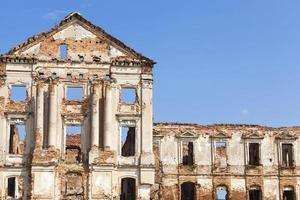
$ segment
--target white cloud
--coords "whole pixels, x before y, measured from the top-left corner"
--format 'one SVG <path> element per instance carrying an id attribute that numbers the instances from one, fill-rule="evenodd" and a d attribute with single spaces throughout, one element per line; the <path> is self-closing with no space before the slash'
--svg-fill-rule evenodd
<path id="1" fill-rule="evenodd" d="M 242 109 L 241 112 L 242 115 L 247 115 L 249 113 L 248 109 Z"/>
<path id="2" fill-rule="evenodd" d="M 49 12 L 44 15 L 43 18 L 47 20 L 56 20 L 62 16 L 62 15 L 66 15 L 66 11 L 59 10 L 55 10 L 50 12 Z"/>

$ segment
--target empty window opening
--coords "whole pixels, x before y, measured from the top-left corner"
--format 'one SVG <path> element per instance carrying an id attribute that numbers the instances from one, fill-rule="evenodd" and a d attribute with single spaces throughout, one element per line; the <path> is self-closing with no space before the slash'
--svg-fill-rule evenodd
<path id="1" fill-rule="evenodd" d="M 295 195 L 293 187 L 285 187 L 283 193 L 283 200 L 295 200 Z"/>
<path id="2" fill-rule="evenodd" d="M 181 200 L 194 200 L 195 198 L 195 184 L 191 182 L 186 182 L 182 184 L 181 185 Z"/>
<path id="3" fill-rule="evenodd" d="M 67 79 L 71 80 L 72 78 L 72 74 L 71 73 L 67 73 Z"/>
<path id="4" fill-rule="evenodd" d="M 43 73 L 45 72 L 39 72 L 39 77 L 42 79 L 46 78 L 45 74 Z"/>
<path id="5" fill-rule="evenodd" d="M 193 142 L 186 142 L 188 143 L 183 143 L 183 165 L 191 165 L 195 164 L 193 162 Z"/>
<path id="6" fill-rule="evenodd" d="M 130 104 L 134 104 L 136 100 L 136 89 L 134 88 L 122 88 L 121 91 L 121 100 L 123 103 Z"/>
<path id="7" fill-rule="evenodd" d="M 64 196 L 68 198 L 66 199 L 76 199 L 80 200 L 83 199 L 84 194 L 84 190 L 83 186 L 84 186 L 82 174 L 74 172 L 70 172 L 65 175 L 65 187 L 63 187 L 65 191 L 64 192 Z"/>
<path id="8" fill-rule="evenodd" d="M 8 179 L 7 194 L 9 197 L 15 198 L 16 194 L 16 177 L 11 177 L 9 178 Z"/>
<path id="9" fill-rule="evenodd" d="M 81 86 L 68 86 L 67 89 L 67 99 L 70 100 L 82 100 L 83 98 L 83 87 Z"/>
<path id="10" fill-rule="evenodd" d="M 261 190 L 260 187 L 251 187 L 249 191 L 249 200 L 261 200 L 262 196 L 261 194 Z"/>
<path id="11" fill-rule="evenodd" d="M 51 76 L 53 78 L 51 79 L 56 79 L 57 77 L 57 73 L 55 72 L 53 72 Z"/>
<path id="12" fill-rule="evenodd" d="M 93 80 L 94 80 L 98 79 L 98 75 L 97 74 L 93 74 Z"/>
<path id="13" fill-rule="evenodd" d="M 67 125 L 66 128 L 66 144 L 65 161 L 68 163 L 80 163 L 82 162 L 81 145 L 81 126 L 79 125 Z"/>
<path id="14" fill-rule="evenodd" d="M 79 146 L 75 145 L 70 145 L 70 142 L 66 142 L 68 143 L 66 147 L 66 151 L 65 160 L 67 163 L 74 163 L 78 164 L 82 162 L 81 149 Z M 70 136 L 66 139 L 69 141 L 74 139 L 75 138 L 71 138 L 75 136 Z"/>
<path id="15" fill-rule="evenodd" d="M 92 57 L 94 62 L 100 62 L 101 60 L 101 56 L 94 56 Z"/>
<path id="16" fill-rule="evenodd" d="M 215 165 L 218 167 L 225 168 L 227 166 L 227 162 L 226 147 L 226 142 L 224 141 L 217 141 L 215 144 Z"/>
<path id="17" fill-rule="evenodd" d="M 258 166 L 260 163 L 260 156 L 259 147 L 259 143 L 249 143 L 249 165 L 251 165 Z"/>
<path id="18" fill-rule="evenodd" d="M 67 135 L 80 135 L 81 133 L 81 126 L 79 125 L 67 125 L 66 127 L 66 131 Z"/>
<path id="19" fill-rule="evenodd" d="M 10 126 L 9 143 L 9 154 L 15 154 L 17 155 L 24 154 L 25 148 L 26 129 L 26 128 L 24 124 L 11 124 Z"/>
<path id="20" fill-rule="evenodd" d="M 79 54 L 78 55 L 79 61 L 82 62 L 84 61 L 84 56 L 83 56 Z"/>
<path id="21" fill-rule="evenodd" d="M 62 59 L 66 59 L 68 54 L 68 46 L 65 44 L 61 44 L 60 47 L 60 58 Z"/>
<path id="22" fill-rule="evenodd" d="M 136 198 L 136 183 L 135 179 L 131 178 L 123 178 L 121 181 L 121 194 L 120 199 L 123 200 L 135 200 Z"/>
<path id="23" fill-rule="evenodd" d="M 130 156 L 134 156 L 135 154 L 135 127 L 128 127 L 124 126 L 122 127 L 121 128 L 121 138 L 122 144 L 121 155 L 126 157 Z"/>
<path id="24" fill-rule="evenodd" d="M 27 97 L 27 87 L 23 85 L 12 85 L 11 90 L 11 99 L 14 101 L 25 101 Z"/>
<path id="25" fill-rule="evenodd" d="M 227 187 L 223 186 L 219 187 L 217 187 L 216 192 L 216 200 L 228 200 L 228 192 Z"/>
<path id="26" fill-rule="evenodd" d="M 285 167 L 292 167 L 293 165 L 293 144 L 282 144 L 282 165 Z"/>

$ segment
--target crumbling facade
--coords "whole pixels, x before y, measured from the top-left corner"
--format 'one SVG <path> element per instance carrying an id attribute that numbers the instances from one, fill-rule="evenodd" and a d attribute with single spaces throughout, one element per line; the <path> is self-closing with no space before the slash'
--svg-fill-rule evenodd
<path id="1" fill-rule="evenodd" d="M 49 31 L 32 37 L 25 42 L 12 49 L 0 58 L 1 79 L 0 88 L 0 195 L 2 199 L 74 199 L 78 200 L 89 199 L 130 199 L 135 196 L 141 199 L 149 199 L 151 186 L 154 182 L 154 155 L 152 149 L 152 69 L 154 62 L 138 53 L 87 20 L 77 13 L 71 13 L 56 26 Z"/>
<path id="2" fill-rule="evenodd" d="M 235 125 L 229 124 L 209 125 L 203 126 L 204 125 L 172 123 L 159 123 L 154 125 L 154 135 L 153 146 L 155 157 L 155 183 L 152 187 L 153 198 L 158 199 L 193 199 L 210 200 L 221 199 L 240 200 L 244 199 L 251 200 L 293 200 L 300 199 L 300 185 L 299 168 L 300 164 L 299 149 L 300 141 L 298 137 L 300 133 L 300 127 L 280 128 L 273 128 L 254 125 Z"/>
<path id="3" fill-rule="evenodd" d="M 300 145 L 298 137 L 300 128 L 273 128 L 251 125 L 210 125 L 204 126 L 192 124 L 162 123 L 153 124 L 152 101 L 152 70 L 154 61 L 138 53 L 87 20 L 77 13 L 71 13 L 49 31 L 32 37 L 0 57 L 0 199 L 72 200 L 105 199 L 135 200 L 161 199 L 202 200 L 223 200 L 227 199 L 238 200 L 293 200 L 300 199 L 300 175 L 299 170 L 300 162 L 299 153 Z"/>

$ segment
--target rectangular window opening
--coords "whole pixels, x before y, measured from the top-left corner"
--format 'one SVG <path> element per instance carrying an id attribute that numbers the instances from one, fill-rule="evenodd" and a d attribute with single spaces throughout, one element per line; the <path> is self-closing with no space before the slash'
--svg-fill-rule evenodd
<path id="1" fill-rule="evenodd" d="M 11 124 L 10 127 L 9 144 L 9 154 L 21 155 L 24 154 L 25 148 L 26 129 L 26 126 L 23 124 Z"/>
<path id="2" fill-rule="evenodd" d="M 82 159 L 81 153 L 81 133 L 82 129 L 81 125 L 68 125 L 64 128 L 66 128 L 66 142 L 65 161 L 68 163 L 81 163 Z"/>
<path id="3" fill-rule="evenodd" d="M 292 167 L 293 165 L 293 144 L 282 144 L 282 165 L 285 167 Z"/>
<path id="4" fill-rule="evenodd" d="M 39 76 L 41 79 L 45 79 L 46 77 L 44 73 L 45 72 L 39 72 Z"/>
<path id="5" fill-rule="evenodd" d="M 190 166 L 194 164 L 193 159 L 193 142 L 184 142 L 183 145 L 183 165 L 187 165 Z"/>
<path id="6" fill-rule="evenodd" d="M 20 101 L 18 102 L 25 101 L 26 99 L 28 94 L 27 93 L 27 87 L 23 85 L 12 85 L 11 90 L 11 99 L 14 101 Z"/>
<path id="7" fill-rule="evenodd" d="M 135 200 L 136 198 L 136 180 L 132 178 L 125 178 L 121 179 L 121 189 L 120 200 Z"/>
<path id="8" fill-rule="evenodd" d="M 16 179 L 15 177 L 12 177 L 8 178 L 7 194 L 9 197 L 15 198 L 16 192 Z"/>
<path id="9" fill-rule="evenodd" d="M 217 141 L 215 144 L 215 165 L 219 167 L 224 168 L 227 166 L 227 162 L 226 147 L 226 142 L 224 141 Z"/>
<path id="10" fill-rule="evenodd" d="M 81 72 L 79 75 L 79 79 L 82 80 L 84 79 L 84 76 Z"/>
<path id="11" fill-rule="evenodd" d="M 130 104 L 134 104 L 136 101 L 136 89 L 134 88 L 127 88 L 123 87 L 125 88 L 121 88 L 121 99 L 122 103 Z"/>
<path id="12" fill-rule="evenodd" d="M 60 58 L 63 59 L 67 59 L 68 51 L 68 46 L 65 44 L 61 44 L 60 47 Z"/>
<path id="13" fill-rule="evenodd" d="M 121 155 L 125 157 L 134 156 L 135 154 L 135 127 L 130 127 L 122 126 L 121 129 L 121 138 L 122 144 Z"/>
<path id="14" fill-rule="evenodd" d="M 259 147 L 259 143 L 249 143 L 249 165 L 251 165 L 258 166 L 260 163 L 260 158 Z"/>
<path id="15" fill-rule="evenodd" d="M 72 79 L 72 74 L 71 73 L 67 73 L 67 79 L 70 80 Z"/>
<path id="16" fill-rule="evenodd" d="M 82 62 L 84 61 L 84 56 L 79 54 L 78 55 L 79 61 Z"/>
<path id="17" fill-rule="evenodd" d="M 66 127 L 66 131 L 67 135 L 74 135 L 81 134 L 81 126 L 79 125 L 67 125 Z"/>
<path id="18" fill-rule="evenodd" d="M 260 190 L 256 189 L 251 189 L 253 190 L 249 190 L 249 200 L 261 200 L 261 194 Z"/>
<path id="19" fill-rule="evenodd" d="M 83 94 L 83 87 L 81 86 L 68 86 L 67 89 L 67 99 L 70 100 L 82 100 L 84 95 Z"/>

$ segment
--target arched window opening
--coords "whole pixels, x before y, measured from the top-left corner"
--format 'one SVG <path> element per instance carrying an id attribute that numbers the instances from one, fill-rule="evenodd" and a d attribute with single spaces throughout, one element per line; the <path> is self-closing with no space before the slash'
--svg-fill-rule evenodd
<path id="1" fill-rule="evenodd" d="M 261 194 L 261 190 L 259 186 L 252 186 L 251 188 L 250 186 L 249 195 L 249 200 L 261 200 L 262 196 Z"/>
<path id="2" fill-rule="evenodd" d="M 295 200 L 295 195 L 293 187 L 284 187 L 283 192 L 283 200 Z"/>
<path id="3" fill-rule="evenodd" d="M 216 193 L 216 200 L 228 200 L 228 191 L 226 186 L 219 186 L 218 188 L 217 186 Z"/>
<path id="4" fill-rule="evenodd" d="M 181 200 L 195 200 L 195 184 L 191 182 L 186 182 L 181 184 Z"/>
<path id="5" fill-rule="evenodd" d="M 136 180 L 133 178 L 123 178 L 121 181 L 121 193 L 120 200 L 135 200 L 136 198 Z"/>

